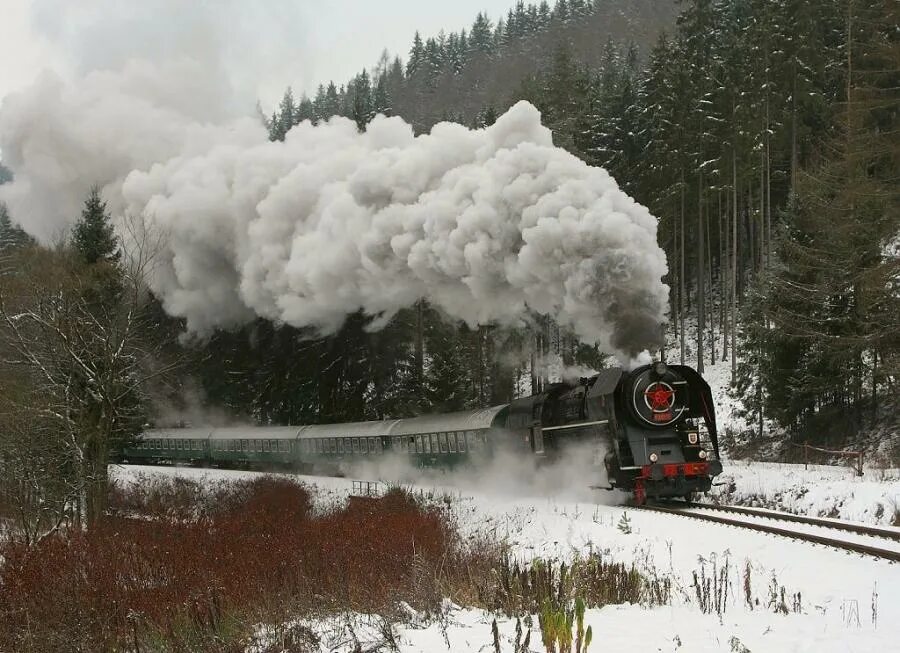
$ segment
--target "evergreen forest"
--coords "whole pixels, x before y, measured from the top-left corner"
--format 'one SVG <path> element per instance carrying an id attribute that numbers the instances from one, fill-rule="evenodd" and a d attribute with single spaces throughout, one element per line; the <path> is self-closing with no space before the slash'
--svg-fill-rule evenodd
<path id="1" fill-rule="evenodd" d="M 444 120 L 482 128 L 522 98 L 538 107 L 557 144 L 589 164 L 606 168 L 626 191 L 659 217 L 659 237 L 669 261 L 670 323 L 664 359 L 704 368 L 726 365 L 747 426 L 742 443 L 766 436 L 842 445 L 896 422 L 900 376 L 900 213 L 897 208 L 900 161 L 900 6 L 892 0 L 559 0 L 534 4 L 517 1 L 504 16 L 477 15 L 467 30 L 413 35 L 408 53 L 388 54 L 349 80 L 324 81 L 311 96 L 287 90 L 278 106 L 260 113 L 274 141 L 302 121 L 321 122 L 337 115 L 353 119 L 361 131 L 378 114 L 402 116 L 420 134 Z M 240 420 L 262 424 L 290 424 L 377 419 L 498 404 L 542 388 L 562 367 L 598 369 L 612 362 L 538 314 L 523 329 L 486 325 L 476 328 L 450 322 L 424 300 L 398 314 L 383 330 L 370 330 L 367 315 L 350 315 L 338 333 L 328 336 L 263 320 L 198 341 L 178 338 L 183 328 L 152 299 L 132 288 L 112 237 L 109 214 L 97 192 L 90 194 L 64 258 L 80 302 L 71 304 L 126 344 L 104 358 L 107 344 L 84 334 L 84 347 L 96 347 L 109 388 L 85 393 L 78 418 L 111 437 L 127 437 L 145 422 Z M 46 260 L 0 206 L 0 243 L 5 261 L 17 251 L 37 271 L 47 270 Z M 128 399 L 111 424 L 92 421 L 99 402 Z M 150 381 L 148 396 L 136 397 L 137 377 Z M 139 325 L 153 325 L 148 339 Z M 122 317 L 122 306 L 139 307 Z"/>

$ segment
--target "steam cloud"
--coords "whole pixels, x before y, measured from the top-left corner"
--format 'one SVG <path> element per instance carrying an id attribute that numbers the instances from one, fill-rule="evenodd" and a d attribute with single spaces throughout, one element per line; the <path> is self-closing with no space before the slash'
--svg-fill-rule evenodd
<path id="1" fill-rule="evenodd" d="M 352 121 L 337 117 L 317 127 L 305 122 L 291 130 L 284 142 L 270 142 L 258 119 L 221 117 L 208 107 L 228 105 L 211 99 L 229 95 L 220 76 L 207 74 L 203 58 L 188 56 L 159 61 L 129 59 L 115 69 L 87 70 L 74 84 L 47 73 L 26 91 L 7 98 L 0 108 L 0 147 L 16 181 L 0 188 L 0 196 L 27 230 L 46 241 L 56 237 L 76 217 L 88 186 L 99 182 L 114 213 L 141 217 L 151 231 L 166 236 L 162 259 L 150 284 L 169 313 L 186 318 L 189 330 L 199 334 L 239 325 L 257 316 L 297 326 L 313 326 L 325 333 L 336 331 L 349 313 L 360 310 L 375 317 L 374 329 L 384 324 L 399 310 L 422 298 L 470 324 L 523 322 L 531 311 L 552 316 L 579 336 L 626 360 L 659 345 L 668 296 L 665 254 L 656 243 L 656 218 L 619 189 L 605 170 L 590 167 L 554 144 L 535 107 L 521 101 L 484 131 L 444 122 L 418 138 L 402 119 L 378 117 L 360 134 Z"/>

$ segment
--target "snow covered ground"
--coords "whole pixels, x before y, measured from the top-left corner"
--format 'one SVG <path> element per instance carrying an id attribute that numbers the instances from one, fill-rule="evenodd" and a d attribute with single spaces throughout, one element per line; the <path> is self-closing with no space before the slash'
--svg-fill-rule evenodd
<path id="1" fill-rule="evenodd" d="M 626 507 L 574 501 L 564 496 L 517 496 L 441 487 L 435 491 L 447 493 L 449 506 L 465 536 L 487 535 L 506 542 L 522 561 L 536 557 L 563 559 L 588 551 L 603 552 L 615 560 L 635 564 L 647 574 L 670 575 L 675 585 L 674 605 L 649 609 L 637 605 L 611 606 L 587 612 L 585 623 L 595 631 L 591 651 L 700 651 L 733 652 L 812 651 L 816 653 L 895 650 L 900 637 L 900 565 L 805 543 L 716 524 L 708 524 L 677 516 L 637 511 Z M 449 606 L 445 618 L 396 627 L 400 649 L 403 653 L 441 651 L 477 652 L 491 650 L 491 616 L 481 611 Z M 701 613 L 694 596 L 693 573 L 711 575 L 714 568 L 728 580 L 727 605 L 723 615 Z M 140 474 L 178 475 L 218 479 L 239 476 L 249 472 L 173 468 L 126 467 L 115 470 L 114 477 L 132 481 Z M 298 477 L 317 488 L 320 502 L 342 501 L 352 491 L 351 479 Z M 348 651 L 353 648 L 343 622 L 310 624 L 323 636 L 321 651 Z M 799 591 L 802 608 L 799 614 L 775 614 L 767 605 L 772 585 L 784 587 L 788 602 Z M 365 616 L 356 615 L 354 629 L 360 640 L 378 637 L 378 624 Z M 748 472 L 768 483 L 791 476 L 791 471 L 772 467 Z M 515 621 L 497 619 L 504 651 L 511 651 Z M 760 604 L 745 605 L 744 574 L 748 567 L 752 595 Z M 849 514 L 868 515 L 866 511 L 844 500 Z M 532 634 L 531 651 L 543 651 L 537 631 Z M 631 533 L 619 525 L 627 512 Z M 854 495 L 863 493 L 847 475 Z M 829 496 L 827 491 L 812 490 L 813 496 Z"/>
<path id="2" fill-rule="evenodd" d="M 894 523 L 900 510 L 900 469 L 866 469 L 860 478 L 850 467 L 792 464 L 737 461 L 727 461 L 710 498 L 717 503 L 763 507 L 804 515 L 841 518 L 846 520 L 889 525 Z"/>

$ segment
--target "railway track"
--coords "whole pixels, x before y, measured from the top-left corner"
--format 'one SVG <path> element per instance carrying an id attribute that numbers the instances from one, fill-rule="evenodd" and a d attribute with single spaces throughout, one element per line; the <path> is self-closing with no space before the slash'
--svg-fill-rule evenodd
<path id="1" fill-rule="evenodd" d="M 900 544 L 900 531 L 891 529 L 763 510 L 740 507 L 687 503 L 688 504 L 644 505 L 641 509 L 758 531 L 868 555 L 877 558 L 900 562 L 900 546 L 891 547 L 880 544 Z M 793 529 L 771 522 L 784 522 L 802 525 L 802 529 Z M 740 518 L 730 517 L 716 513 L 732 514 Z M 847 538 L 838 537 L 839 533 L 847 534 Z"/>

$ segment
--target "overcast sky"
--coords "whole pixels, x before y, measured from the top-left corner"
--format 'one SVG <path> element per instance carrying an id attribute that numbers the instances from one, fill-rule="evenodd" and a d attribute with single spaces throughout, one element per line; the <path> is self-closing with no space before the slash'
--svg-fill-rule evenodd
<path id="1" fill-rule="evenodd" d="M 363 68 L 373 66 L 384 47 L 405 58 L 415 30 L 419 29 L 424 36 L 436 34 L 438 30 L 457 31 L 470 25 L 478 11 L 486 11 L 493 20 L 506 13 L 515 0 L 454 0 L 450 2 L 423 0 L 245 0 L 258 6 L 274 6 L 281 32 L 272 36 L 271 30 L 260 30 L 258 47 L 276 51 L 286 44 L 282 71 L 260 71 L 257 92 L 270 107 L 287 84 L 312 93 L 318 83 L 332 79 L 341 83 Z M 0 0 L 0 102 L 6 94 L 29 84 L 43 68 L 50 68 L 64 74 L 85 66 L 84 41 L 92 26 L 107 10 L 94 8 L 104 6 L 104 0 Z M 129 46 L 129 35 L 124 35 L 118 42 L 95 39 L 91 45 L 94 60 L 101 59 L 103 47 L 119 50 L 120 57 Z M 116 8 L 120 14 L 133 8 L 135 15 L 155 3 L 144 0 L 117 0 Z M 168 17 L 157 16 L 177 23 L 185 13 L 176 5 L 183 1 L 182 7 L 202 0 L 169 1 Z M 206 0 L 213 5 L 222 0 Z"/>

